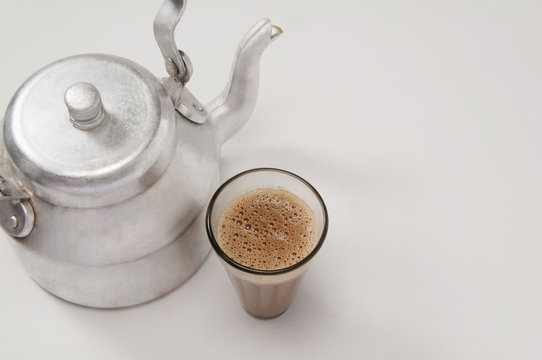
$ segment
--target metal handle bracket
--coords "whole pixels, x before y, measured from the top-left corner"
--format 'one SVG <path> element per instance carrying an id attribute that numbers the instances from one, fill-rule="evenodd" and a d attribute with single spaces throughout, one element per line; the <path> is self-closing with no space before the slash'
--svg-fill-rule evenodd
<path id="1" fill-rule="evenodd" d="M 4 178 L 0 174 L 0 224 L 5 231 L 10 235 L 16 237 L 24 237 L 30 234 L 34 226 L 34 212 L 31 204 L 30 203 L 30 196 L 20 189 L 12 180 Z"/>
<path id="2" fill-rule="evenodd" d="M 171 78 L 184 84 L 189 81 L 193 70 L 192 65 L 188 57 L 185 53 L 178 49 L 175 39 L 175 29 L 185 9 L 185 0 L 165 0 L 159 10 L 155 18 L 153 27 L 156 40 L 164 58 L 166 69 Z"/>
<path id="3" fill-rule="evenodd" d="M 198 101 L 186 88 L 186 84 L 191 78 L 193 71 L 192 63 L 186 53 L 178 48 L 175 39 L 175 29 L 181 18 L 185 8 L 185 0 L 165 0 L 159 10 L 154 21 L 154 34 L 159 47 L 164 58 L 166 70 L 170 77 L 164 81 L 164 86 L 172 100 L 176 110 L 187 119 L 193 122 L 201 124 L 206 122 L 207 114 L 203 104 Z"/>

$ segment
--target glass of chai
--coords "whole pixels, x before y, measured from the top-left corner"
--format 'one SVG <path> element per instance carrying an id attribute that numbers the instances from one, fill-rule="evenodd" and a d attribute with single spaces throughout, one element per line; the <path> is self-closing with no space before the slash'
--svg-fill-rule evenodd
<path id="1" fill-rule="evenodd" d="M 206 226 L 209 239 L 218 256 L 225 268 L 244 308 L 250 314 L 259 318 L 272 318 L 280 315 L 287 310 L 307 269 L 310 262 L 323 244 L 328 229 L 328 217 L 326 207 L 318 192 L 305 180 L 294 174 L 284 170 L 269 168 L 259 168 L 243 172 L 233 177 L 220 186 L 209 203 L 206 218 Z"/>

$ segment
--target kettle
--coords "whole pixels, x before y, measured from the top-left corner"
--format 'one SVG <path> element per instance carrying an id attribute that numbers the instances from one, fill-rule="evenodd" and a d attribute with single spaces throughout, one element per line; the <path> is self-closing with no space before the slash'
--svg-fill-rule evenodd
<path id="1" fill-rule="evenodd" d="M 124 307 L 149 301 L 171 291 L 189 277 L 205 259 L 211 248 L 204 235 L 203 213 L 206 203 L 219 183 L 219 162 L 221 145 L 239 130 L 251 115 L 256 102 L 259 78 L 259 60 L 263 50 L 283 31 L 266 19 L 259 20 L 243 38 L 236 53 L 230 80 L 221 95 L 207 105 L 200 103 L 187 88 L 193 69 L 189 57 L 176 46 L 174 31 L 184 11 L 185 0 L 164 0 L 154 21 L 154 34 L 164 59 L 168 76 L 160 80 L 140 65 L 120 57 L 102 54 L 84 54 L 61 59 L 39 70 L 24 82 L 11 99 L 0 129 L 0 224 L 30 277 L 48 291 L 70 302 L 98 308 Z"/>

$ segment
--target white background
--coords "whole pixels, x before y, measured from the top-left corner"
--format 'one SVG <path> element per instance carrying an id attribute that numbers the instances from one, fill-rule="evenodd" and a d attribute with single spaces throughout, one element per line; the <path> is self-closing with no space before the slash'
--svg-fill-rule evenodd
<path id="1" fill-rule="evenodd" d="M 212 99 L 225 84 L 237 42 L 258 18 L 266 16 L 286 31 L 263 55 L 259 103 L 249 123 L 223 147 L 222 180 L 251 167 L 270 166 L 288 169 L 308 179 L 320 191 L 329 208 L 330 220 L 329 236 L 308 273 L 291 308 L 281 317 L 267 322 L 251 318 L 241 308 L 226 275 L 213 253 L 196 274 L 178 289 L 152 303 L 121 310 L 96 310 L 67 303 L 45 292 L 26 275 L 3 233 L 0 240 L 0 359 L 166 359 L 227 358 L 252 359 L 542 359 L 542 4 L 538 1 L 381 1 L 191 0 L 177 30 L 178 45 L 190 55 L 195 71 L 188 88 L 204 103 Z M 161 0 L 30 1 L 2 0 L 0 7 L 0 108 L 2 113 L 16 89 L 33 71 L 57 59 L 79 53 L 97 52 L 115 54 L 136 61 L 161 77 L 165 75 L 161 55 L 153 39 L 152 22 Z"/>

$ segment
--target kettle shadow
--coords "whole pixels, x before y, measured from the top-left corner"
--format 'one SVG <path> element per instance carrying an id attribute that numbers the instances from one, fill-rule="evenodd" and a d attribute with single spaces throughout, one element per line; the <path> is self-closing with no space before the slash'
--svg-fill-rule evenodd
<path id="1" fill-rule="evenodd" d="M 199 285 L 213 267 L 207 254 L 205 260 L 193 274 L 175 289 L 157 298 L 147 302 L 126 307 L 106 309 L 89 307 L 69 302 L 49 293 L 53 298 L 63 300 L 58 305 L 71 321 L 74 327 L 82 329 L 78 332 L 92 338 L 92 342 L 97 343 L 102 349 L 108 349 L 110 357 L 120 359 L 128 358 L 132 359 L 145 358 L 170 358 L 174 354 L 182 355 L 183 349 L 179 347 L 179 337 L 190 335 L 190 331 L 197 327 L 199 320 L 210 322 L 204 318 L 206 313 L 204 306 L 201 308 L 202 316 L 194 316 L 193 297 L 202 297 Z"/>

